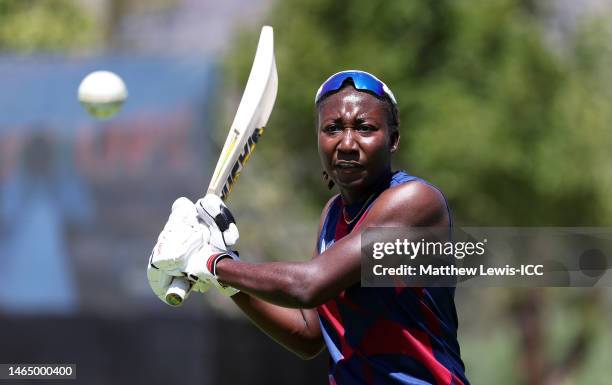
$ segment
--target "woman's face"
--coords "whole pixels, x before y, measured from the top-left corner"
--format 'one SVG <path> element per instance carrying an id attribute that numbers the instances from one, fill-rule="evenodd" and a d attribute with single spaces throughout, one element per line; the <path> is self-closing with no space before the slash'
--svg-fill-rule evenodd
<path id="1" fill-rule="evenodd" d="M 397 132 L 391 133 L 387 123 L 388 115 L 388 107 L 385 102 L 366 92 L 360 92 L 351 86 L 347 86 L 338 92 L 329 96 L 319 105 L 318 114 L 318 148 L 323 168 L 339 187 L 341 191 L 357 191 L 370 188 L 378 182 L 381 177 L 389 173 L 391 165 L 391 155 L 396 149 L 399 136 Z"/>

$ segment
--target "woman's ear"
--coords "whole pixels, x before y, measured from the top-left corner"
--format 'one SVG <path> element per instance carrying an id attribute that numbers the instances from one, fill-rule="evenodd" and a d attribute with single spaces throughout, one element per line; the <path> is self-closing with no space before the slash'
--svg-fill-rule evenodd
<path id="1" fill-rule="evenodd" d="M 322 172 L 324 181 L 326 184 L 328 189 L 331 190 L 334 186 L 334 182 L 329 176 L 326 171 L 324 171 Z"/>
<path id="2" fill-rule="evenodd" d="M 391 134 L 391 138 L 390 144 L 391 142 L 390 148 L 390 152 L 392 153 L 396 152 L 399 146 L 400 134 L 398 130 L 396 128 Z"/>

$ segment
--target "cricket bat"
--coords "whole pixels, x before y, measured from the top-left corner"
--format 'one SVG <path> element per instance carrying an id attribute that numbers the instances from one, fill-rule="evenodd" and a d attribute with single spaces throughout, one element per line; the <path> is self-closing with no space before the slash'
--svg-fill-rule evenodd
<path id="1" fill-rule="evenodd" d="M 278 84 L 278 78 L 274 55 L 273 28 L 269 26 L 264 26 L 261 32 L 255 56 L 247 83 L 236 114 L 212 176 L 207 192 L 215 194 L 225 201 L 263 133 L 276 99 Z M 166 302 L 174 306 L 181 305 L 190 292 L 190 284 L 186 277 L 175 277 L 172 282 L 166 294 Z"/>

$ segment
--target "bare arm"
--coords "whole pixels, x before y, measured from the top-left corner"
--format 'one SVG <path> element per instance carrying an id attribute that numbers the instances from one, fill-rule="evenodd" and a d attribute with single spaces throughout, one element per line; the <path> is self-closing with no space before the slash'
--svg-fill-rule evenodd
<path id="1" fill-rule="evenodd" d="M 274 340 L 303 359 L 312 359 L 321 352 L 324 346 L 316 309 L 295 309 L 283 307 L 266 302 L 246 293 L 242 292 L 231 297 L 234 302 L 256 326 Z"/>
<path id="2" fill-rule="evenodd" d="M 307 359 L 313 358 L 321 352 L 324 346 L 316 309 L 296 309 L 283 307 L 269 303 L 245 292 L 241 292 L 231 297 L 234 302 L 249 319 L 261 330 L 278 343 L 302 358 Z M 323 221 L 329 206 L 331 199 L 322 212 L 318 233 L 320 233 Z M 313 258 L 318 254 L 314 249 Z"/>
<path id="3" fill-rule="evenodd" d="M 320 255 L 307 262 L 291 262 L 247 263 L 224 259 L 216 266 L 219 280 L 267 302 L 286 307 L 301 308 L 313 308 L 324 303 L 360 280 L 361 251 L 360 246 L 360 232 L 357 228 Z M 446 204 L 440 192 L 427 184 L 415 181 L 391 188 L 383 193 L 377 200 L 359 229 L 380 226 L 447 226 L 449 222 Z"/>

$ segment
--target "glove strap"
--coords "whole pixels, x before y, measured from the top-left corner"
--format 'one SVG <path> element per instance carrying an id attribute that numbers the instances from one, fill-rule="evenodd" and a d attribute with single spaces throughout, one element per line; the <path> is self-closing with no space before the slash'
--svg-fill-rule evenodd
<path id="1" fill-rule="evenodd" d="M 228 250 L 228 251 L 220 253 L 216 253 L 210 256 L 207 261 L 207 267 L 211 274 L 216 277 L 217 275 L 216 271 L 216 267 L 219 261 L 226 258 L 230 258 L 234 260 L 239 260 L 239 259 L 238 255 L 233 252 Z"/>
<path id="2" fill-rule="evenodd" d="M 222 253 L 217 253 L 210 256 L 207 261 L 207 267 L 209 271 L 216 278 L 217 276 L 216 271 L 216 267 L 219 261 L 226 258 L 230 258 L 234 260 L 239 260 L 239 256 L 234 252 L 229 250 Z M 240 291 L 239 290 L 222 284 L 215 279 L 214 282 L 216 286 L 220 289 L 221 293 L 227 296 L 232 296 Z"/>

